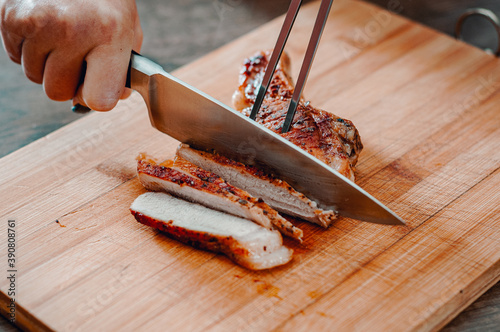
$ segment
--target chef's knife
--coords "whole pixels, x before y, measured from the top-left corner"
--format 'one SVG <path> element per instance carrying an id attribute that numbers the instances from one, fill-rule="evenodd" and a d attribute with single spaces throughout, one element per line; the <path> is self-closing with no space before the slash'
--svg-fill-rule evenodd
<path id="1" fill-rule="evenodd" d="M 153 127 L 170 136 L 199 150 L 212 151 L 250 165 L 264 165 L 273 171 L 276 175 L 319 204 L 321 208 L 334 210 L 343 216 L 379 224 L 404 225 L 402 219 L 357 185 L 339 173 L 306 152 L 270 130 L 195 88 L 176 78 L 165 71 L 157 64 L 143 56 L 136 54 L 132 54 L 127 86 L 138 91 L 145 100 Z"/>

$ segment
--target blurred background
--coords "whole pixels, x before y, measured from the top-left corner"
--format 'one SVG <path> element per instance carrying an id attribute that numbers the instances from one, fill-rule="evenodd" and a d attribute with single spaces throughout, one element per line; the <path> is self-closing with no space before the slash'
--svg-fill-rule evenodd
<path id="1" fill-rule="evenodd" d="M 137 0 L 138 7 L 144 32 L 143 54 L 151 58 L 163 66 L 167 71 L 171 71 L 198 58 L 286 12 L 291 0 Z M 85 115 L 72 114 L 70 102 L 54 102 L 45 97 L 42 87 L 27 80 L 24 76 L 21 67 L 9 61 L 5 53 L 0 51 L 0 158 L 41 137 Z M 479 7 L 489 9 L 500 16 L 500 0 L 368 0 L 383 8 L 392 8 L 402 15 L 453 36 L 456 22 L 463 12 L 470 8 Z M 487 306 L 498 313 L 500 309 L 500 287 L 498 284 L 444 329 L 451 331 L 460 330 L 475 330 L 476 324 L 482 313 L 481 308 Z M 483 20 L 470 18 L 464 26 L 464 39 L 478 47 L 496 49 L 498 41 L 496 33 L 492 25 Z M 0 330 L 13 328 L 0 319 Z"/>
<path id="2" fill-rule="evenodd" d="M 291 0 L 137 0 L 138 7 L 144 32 L 143 54 L 153 59 L 163 66 L 168 72 L 194 60 L 286 12 Z M 5 155 L 83 116 L 71 113 L 71 102 L 54 102 L 45 97 L 42 87 L 25 79 L 21 67 L 10 62 L 4 51 L 0 53 L 0 157 Z M 394 8 L 399 13 L 448 34 L 452 35 L 457 20 L 466 9 L 474 7 L 488 8 L 500 15 L 500 0 L 368 0 L 384 8 Z M 466 22 L 464 38 L 483 48 L 496 48 L 497 39 L 495 31 L 491 25 L 485 21 L 472 18 Z"/>

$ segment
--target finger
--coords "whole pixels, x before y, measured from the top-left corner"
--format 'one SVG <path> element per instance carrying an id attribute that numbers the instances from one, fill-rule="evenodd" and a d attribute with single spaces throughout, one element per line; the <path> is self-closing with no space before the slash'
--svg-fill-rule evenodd
<path id="1" fill-rule="evenodd" d="M 76 55 L 68 56 L 64 51 L 54 51 L 47 56 L 43 79 L 43 84 L 46 95 L 51 99 L 58 101 L 64 101 L 72 99 L 76 94 L 82 73 L 83 61 L 83 55 Z"/>
<path id="2" fill-rule="evenodd" d="M 2 29 L 2 40 L 4 48 L 9 57 L 12 61 L 16 63 L 21 64 L 22 50 L 24 39 L 20 36 L 9 32 Z"/>
<path id="3" fill-rule="evenodd" d="M 87 107 L 88 107 L 85 102 L 83 98 L 83 84 L 81 84 L 78 88 L 76 92 L 72 102 L 73 106 L 81 105 Z"/>
<path id="4" fill-rule="evenodd" d="M 34 40 L 30 39 L 25 40 L 22 46 L 22 52 L 21 63 L 24 72 L 27 78 L 36 83 L 41 84 L 43 83 L 43 77 L 45 65 L 49 52 L 46 50 Z"/>
<path id="5" fill-rule="evenodd" d="M 120 99 L 127 99 L 132 93 L 132 89 L 126 88 L 125 87 L 124 91 L 120 97 Z"/>
<path id="6" fill-rule="evenodd" d="M 85 104 L 94 110 L 101 111 L 107 111 L 113 109 L 125 89 L 127 71 L 130 59 L 131 47 L 119 46 L 119 48 L 108 46 L 102 46 L 94 49 L 86 56 L 87 67 L 82 94 Z"/>

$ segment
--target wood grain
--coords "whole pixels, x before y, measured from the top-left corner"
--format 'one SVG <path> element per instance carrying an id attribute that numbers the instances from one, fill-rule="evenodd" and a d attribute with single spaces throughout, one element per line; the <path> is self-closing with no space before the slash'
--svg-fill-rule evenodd
<path id="1" fill-rule="evenodd" d="M 482 330 L 487 331 L 495 331 L 498 327 L 498 323 L 500 320 L 500 310 L 498 310 L 498 299 L 500 296 L 500 283 L 497 282 L 497 284 L 491 288 L 466 309 L 461 313 L 442 329 L 443 332 L 472 331 Z"/>
<path id="2" fill-rule="evenodd" d="M 135 156 L 142 150 L 162 158 L 172 155 L 178 142 L 151 129 L 142 99 L 136 94 L 112 112 L 91 114 L 0 160 L 1 220 L 17 219 L 18 265 L 18 325 L 29 329 L 70 331 L 105 330 L 243 330 L 436 330 L 444 325 L 500 278 L 500 170 L 499 60 L 441 34 L 359 1 L 336 0 L 306 90 L 306 97 L 318 106 L 354 121 L 365 145 L 357 171 L 358 183 L 407 220 L 408 227 L 381 226 L 342 218 L 327 230 L 302 222 L 306 240 L 303 246 L 287 242 L 296 251 L 292 264 L 268 271 L 253 272 L 242 269 L 221 256 L 192 249 L 134 221 L 127 208 L 143 190 L 135 176 Z M 245 57 L 260 49 L 272 47 L 282 21 L 276 20 L 175 72 L 177 76 L 228 104 L 237 82 L 238 69 Z M 296 74 L 318 6 L 317 2 L 303 7 L 287 48 Z M 7 301 L 7 280 L 0 278 L 1 302 Z M 6 223 L 1 223 L 0 234 L 6 234 Z M 6 262 L 6 253 L 0 253 L 0 260 Z"/>

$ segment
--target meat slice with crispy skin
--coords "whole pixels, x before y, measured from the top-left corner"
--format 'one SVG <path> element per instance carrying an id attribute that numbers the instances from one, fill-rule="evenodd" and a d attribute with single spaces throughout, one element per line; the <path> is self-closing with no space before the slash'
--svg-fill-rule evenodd
<path id="1" fill-rule="evenodd" d="M 266 228 L 271 230 L 275 227 L 284 235 L 294 238 L 302 242 L 303 232 L 281 216 L 273 209 L 263 201 L 254 197 L 244 190 L 235 187 L 215 174 L 199 167 L 178 156 L 174 160 L 170 160 L 160 163 L 142 153 L 138 158 L 137 168 L 138 178 L 147 190 L 164 191 L 192 202 L 198 203 L 240 217 L 249 219 Z"/>
<path id="2" fill-rule="evenodd" d="M 269 230 L 251 221 L 213 210 L 197 204 L 192 203 L 176 198 L 165 193 L 149 192 L 138 197 L 132 204 L 130 209 L 136 220 L 143 224 L 153 227 L 165 233 L 170 237 L 197 248 L 222 253 L 241 266 L 254 270 L 267 269 L 288 263 L 291 259 L 293 251 L 282 245 L 282 238 L 279 232 Z"/>
<path id="3" fill-rule="evenodd" d="M 261 169 L 254 166 L 248 166 L 217 154 L 196 150 L 191 148 L 185 144 L 181 144 L 176 151 L 178 156 L 208 171 L 216 174 L 233 185 L 243 189 L 252 195 L 259 198 L 280 212 L 293 216 L 327 227 L 336 219 L 336 215 L 334 211 L 323 210 L 318 207 L 316 202 L 312 201 L 301 193 L 296 191 L 286 182 L 271 176 L 266 173 Z"/>
<path id="4" fill-rule="evenodd" d="M 308 102 L 300 101 L 289 132 L 282 134 L 281 130 L 294 89 L 293 83 L 290 74 L 290 62 L 287 55 L 283 54 L 257 117 L 256 121 L 282 136 L 311 154 L 354 182 L 354 167 L 357 162 L 359 154 L 363 147 L 359 134 L 352 122 L 325 111 L 314 108 Z M 261 52 L 246 60 L 240 72 L 239 85 L 233 96 L 233 105 L 239 111 L 248 116 L 256 97 L 257 90 L 261 83 L 271 52 Z"/>

